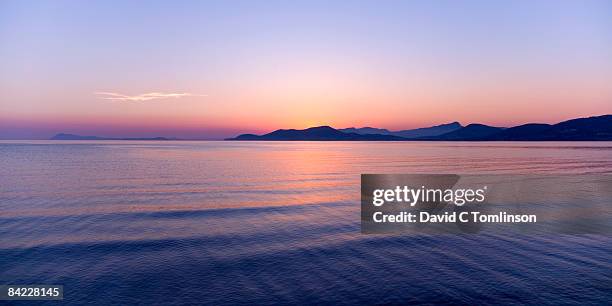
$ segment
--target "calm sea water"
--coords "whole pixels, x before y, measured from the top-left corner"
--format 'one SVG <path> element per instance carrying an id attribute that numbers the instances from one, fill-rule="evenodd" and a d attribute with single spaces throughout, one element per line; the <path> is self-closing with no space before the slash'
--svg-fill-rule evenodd
<path id="1" fill-rule="evenodd" d="M 359 224 L 359 178 L 361 173 L 528 173 L 612 173 L 612 143 L 575 143 L 297 142 L 40 142 L 0 141 L 0 284 L 64 284 L 64 304 L 83 305 L 87 303 L 120 305 L 133 304 L 313 304 L 464 303 L 591 304 L 612 304 L 612 238 L 594 235 L 553 235 L 535 236 L 512 233 L 469 235 L 361 235 Z"/>

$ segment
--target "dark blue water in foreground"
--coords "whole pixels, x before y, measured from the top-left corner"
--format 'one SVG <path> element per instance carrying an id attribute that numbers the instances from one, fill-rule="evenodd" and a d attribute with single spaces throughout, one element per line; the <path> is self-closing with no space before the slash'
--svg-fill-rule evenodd
<path id="1" fill-rule="evenodd" d="M 528 235 L 509 232 L 473 235 L 361 235 L 359 227 L 359 173 L 610 173 L 612 169 L 612 143 L 509 143 L 479 144 L 443 143 L 247 143 L 207 142 L 25 142 L 0 144 L 0 284 L 64 284 L 64 302 L 48 301 L 48 305 L 125 304 L 407 304 L 459 303 L 468 304 L 610 304 L 612 300 L 612 238 L 598 235 Z"/>

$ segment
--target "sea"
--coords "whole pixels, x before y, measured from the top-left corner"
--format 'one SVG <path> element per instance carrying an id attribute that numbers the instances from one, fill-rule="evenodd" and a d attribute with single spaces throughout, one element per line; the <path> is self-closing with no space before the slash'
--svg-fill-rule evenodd
<path id="1" fill-rule="evenodd" d="M 218 141 L 0 141 L 0 285 L 64 285 L 64 301 L 37 301 L 37 305 L 235 305 L 310 304 L 318 305 L 457 304 L 608 305 L 612 303 L 612 238 L 608 235 L 527 234 L 512 232 L 469 234 L 362 234 L 360 230 L 360 174 L 428 173 L 463 174 L 552 174 L 571 175 L 612 173 L 612 142 L 242 142 Z M 20 305 L 32 302 L 0 301 L 0 304 Z"/>

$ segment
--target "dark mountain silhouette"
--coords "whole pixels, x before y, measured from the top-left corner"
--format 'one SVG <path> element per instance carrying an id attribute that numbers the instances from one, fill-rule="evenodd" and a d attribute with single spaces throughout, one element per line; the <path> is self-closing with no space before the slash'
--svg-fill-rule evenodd
<path id="1" fill-rule="evenodd" d="M 340 131 L 344 132 L 362 134 L 362 135 L 369 134 L 375 134 L 392 135 L 407 138 L 414 138 L 436 136 L 451 132 L 459 129 L 463 127 L 459 122 L 454 122 L 445 124 L 429 127 L 407 130 L 394 131 L 390 131 L 386 129 L 374 128 L 370 127 L 356 128 L 352 128 L 340 129 Z"/>
<path id="2" fill-rule="evenodd" d="M 225 140 L 256 140 L 279 141 L 383 141 L 404 140 L 406 139 L 392 135 L 370 134 L 362 135 L 354 133 L 345 133 L 328 126 L 322 126 L 318 127 L 314 127 L 302 130 L 290 129 L 281 129 L 261 136 L 250 134 L 243 134 L 234 138 L 229 138 Z"/>
<path id="3" fill-rule="evenodd" d="M 444 124 L 430 127 L 414 129 L 410 130 L 405 130 L 393 132 L 393 135 L 409 138 L 416 138 L 421 137 L 436 136 L 451 132 L 463 128 L 463 126 L 458 122 L 451 122 L 453 123 Z"/>
<path id="4" fill-rule="evenodd" d="M 470 124 L 457 130 L 437 136 L 433 137 L 424 137 L 419 139 L 428 140 L 483 140 L 504 130 L 504 128 L 496 127 L 489 126 L 481 124 Z"/>
<path id="5" fill-rule="evenodd" d="M 388 135 L 394 132 L 392 132 L 386 129 L 376 128 L 370 127 L 366 127 L 358 128 L 353 127 L 349 128 L 339 129 L 339 131 L 346 133 L 354 133 L 363 135 L 370 134 L 377 134 Z"/>
<path id="6" fill-rule="evenodd" d="M 491 140 L 506 140 L 510 141 L 513 140 L 523 140 L 539 135 L 553 126 L 549 124 L 545 124 L 531 123 L 509 128 L 490 137 Z"/>
<path id="7" fill-rule="evenodd" d="M 509 128 L 494 127 L 481 124 L 472 124 L 462 127 L 458 122 L 427 128 L 392 132 L 388 130 L 368 127 L 359 129 L 353 128 L 338 130 L 328 126 L 315 127 L 302 130 L 279 130 L 263 135 L 244 134 L 227 140 L 313 140 L 336 141 L 397 141 L 401 140 L 426 141 L 612 141 L 612 114 L 592 117 L 568 120 L 553 125 L 547 124 L 531 123 Z M 398 137 L 395 133 L 404 132 L 404 135 L 417 135 L 418 132 L 445 129 L 455 129 L 442 135 L 418 137 Z M 375 134 L 365 133 L 377 131 L 384 134 Z"/>
<path id="8" fill-rule="evenodd" d="M 175 138 L 158 137 L 148 138 L 113 138 L 94 136 L 85 136 L 70 134 L 63 133 L 59 133 L 52 137 L 51 140 L 178 140 Z"/>
<path id="9" fill-rule="evenodd" d="M 515 127 L 506 130 L 496 135 L 492 136 L 490 140 L 508 140 L 531 141 L 598 141 L 603 140 L 612 141 L 612 115 L 604 115 L 585 118 L 579 118 L 561 122 L 553 125 L 539 124 L 528 124 Z"/>

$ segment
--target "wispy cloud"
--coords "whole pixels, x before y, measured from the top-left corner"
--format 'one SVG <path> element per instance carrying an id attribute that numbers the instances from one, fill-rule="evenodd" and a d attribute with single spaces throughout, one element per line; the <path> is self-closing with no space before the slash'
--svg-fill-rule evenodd
<path id="1" fill-rule="evenodd" d="M 155 92 L 147 93 L 136 95 L 126 95 L 118 93 L 110 92 L 94 92 L 95 95 L 102 99 L 108 100 L 121 101 L 147 101 L 159 99 L 175 98 L 190 97 L 197 96 L 201 97 L 206 95 L 187 93 L 171 93 Z"/>

